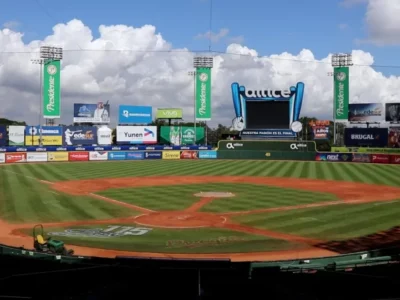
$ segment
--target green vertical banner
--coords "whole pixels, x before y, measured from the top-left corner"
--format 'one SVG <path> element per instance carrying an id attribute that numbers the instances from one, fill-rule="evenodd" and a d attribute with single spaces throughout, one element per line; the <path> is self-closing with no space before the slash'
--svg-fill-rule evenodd
<path id="1" fill-rule="evenodd" d="M 49 119 L 61 118 L 60 103 L 60 60 L 53 60 L 47 62 L 43 64 L 44 68 L 43 87 L 43 117 Z"/>
<path id="2" fill-rule="evenodd" d="M 341 121 L 348 121 L 349 94 L 349 67 L 335 67 L 334 70 L 334 119 Z"/>
<path id="3" fill-rule="evenodd" d="M 196 68 L 196 105 L 195 103 L 196 111 L 196 117 L 195 115 L 197 121 L 211 121 L 211 68 Z"/>

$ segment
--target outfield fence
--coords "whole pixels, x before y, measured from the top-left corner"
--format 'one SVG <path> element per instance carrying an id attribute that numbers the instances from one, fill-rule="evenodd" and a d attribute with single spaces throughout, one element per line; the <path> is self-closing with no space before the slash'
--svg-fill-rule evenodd
<path id="1" fill-rule="evenodd" d="M 213 150 L 207 146 L 107 146 L 103 147 L 97 146 L 43 147 L 10 147 L 0 148 L 0 164 L 15 163 L 46 162 L 102 161 L 152 160 L 160 159 L 165 160 L 210 159 L 220 159 L 243 160 L 249 159 L 256 160 L 274 160 L 344 162 L 390 164 L 400 164 L 400 154 L 357 152 L 317 152 L 315 142 L 311 141 L 304 142 L 288 141 L 228 141 L 220 141 L 217 149 Z"/>

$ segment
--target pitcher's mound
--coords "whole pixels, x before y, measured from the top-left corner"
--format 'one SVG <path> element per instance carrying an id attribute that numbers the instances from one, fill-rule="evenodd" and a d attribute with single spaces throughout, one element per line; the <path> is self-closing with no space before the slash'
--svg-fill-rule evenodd
<path id="1" fill-rule="evenodd" d="M 230 192 L 200 192 L 193 195 L 197 197 L 212 198 L 219 198 L 232 197 L 236 196 L 232 193 Z"/>

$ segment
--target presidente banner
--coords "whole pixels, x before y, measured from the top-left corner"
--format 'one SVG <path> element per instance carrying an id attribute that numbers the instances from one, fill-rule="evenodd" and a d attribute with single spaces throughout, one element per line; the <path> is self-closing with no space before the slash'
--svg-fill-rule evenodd
<path id="1" fill-rule="evenodd" d="M 351 162 L 352 160 L 352 154 L 348 153 L 317 153 L 316 156 L 315 160 L 317 161 L 321 161 L 340 162 Z"/>
<path id="2" fill-rule="evenodd" d="M 195 106 L 196 110 L 196 115 L 195 117 L 197 121 L 211 121 L 211 68 L 196 68 L 196 102 Z"/>
<path id="3" fill-rule="evenodd" d="M 77 103 L 74 104 L 74 114 L 73 123 L 93 123 L 106 124 L 110 123 L 110 106 L 108 103 L 104 104 L 103 102 L 98 102 L 97 104 L 93 104 Z"/>
<path id="4" fill-rule="evenodd" d="M 25 145 L 25 126 L 10 126 L 8 127 L 9 135 L 9 145 L 12 146 L 21 146 Z"/>
<path id="5" fill-rule="evenodd" d="M 0 147 L 7 146 L 8 142 L 7 144 L 8 136 L 7 127 L 3 125 L 0 125 Z"/>
<path id="6" fill-rule="evenodd" d="M 63 145 L 67 146 L 80 145 L 90 145 L 97 144 L 97 129 L 96 127 L 84 126 L 67 126 L 63 128 L 63 134 L 62 132 L 63 140 Z"/>
<path id="7" fill-rule="evenodd" d="M 400 127 L 389 127 L 389 131 L 388 146 L 391 148 L 400 148 Z"/>
<path id="8" fill-rule="evenodd" d="M 40 126 L 26 126 L 25 131 L 25 145 L 31 145 L 35 146 L 40 145 L 40 131 L 42 135 L 42 145 L 47 146 L 57 146 L 62 145 L 63 127 L 55 126 L 43 126 L 40 130 Z"/>
<path id="9" fill-rule="evenodd" d="M 229 140 L 225 141 L 218 141 L 218 150 L 240 151 L 247 150 L 253 151 L 257 150 L 264 151 L 275 151 L 298 152 L 316 152 L 316 146 L 315 142 L 311 141 L 304 142 L 292 141 L 248 141 L 244 140 L 238 141 L 232 141 Z"/>
<path id="10" fill-rule="evenodd" d="M 43 64 L 44 69 L 43 88 L 43 118 L 54 119 L 61 117 L 61 105 L 60 101 L 61 89 L 60 75 L 61 71 L 61 64 L 60 60 L 52 60 Z"/>
<path id="11" fill-rule="evenodd" d="M 365 104 L 359 103 L 355 104 L 350 104 L 349 106 L 348 119 L 349 122 L 379 122 L 383 121 L 383 105 L 380 103 L 363 103 Z"/>
<path id="12" fill-rule="evenodd" d="M 117 144 L 157 144 L 157 126 L 117 126 L 116 131 L 116 138 Z"/>
<path id="13" fill-rule="evenodd" d="M 346 146 L 351 147 L 360 147 L 364 146 L 373 147 L 386 147 L 388 143 L 388 128 L 345 128 L 344 137 L 344 141 Z"/>
<path id="14" fill-rule="evenodd" d="M 150 106 L 138 106 L 120 105 L 119 108 L 119 119 L 118 123 L 121 124 L 148 124 L 152 123 L 152 107 Z"/>
<path id="15" fill-rule="evenodd" d="M 160 144 L 171 144 L 177 146 L 183 145 L 204 144 L 205 142 L 205 131 L 203 127 L 196 127 L 196 135 L 195 132 L 194 127 L 178 126 L 160 126 Z"/>
<path id="16" fill-rule="evenodd" d="M 335 67 L 334 70 L 334 77 L 333 75 L 334 81 L 334 119 L 338 121 L 347 121 L 349 112 L 349 67 Z"/>
<path id="17" fill-rule="evenodd" d="M 183 117 L 183 112 L 181 108 L 158 108 L 157 111 L 156 115 L 156 119 L 182 119 Z"/>
<path id="18" fill-rule="evenodd" d="M 386 103 L 385 106 L 385 121 L 388 122 L 399 123 L 400 121 L 400 103 Z"/>

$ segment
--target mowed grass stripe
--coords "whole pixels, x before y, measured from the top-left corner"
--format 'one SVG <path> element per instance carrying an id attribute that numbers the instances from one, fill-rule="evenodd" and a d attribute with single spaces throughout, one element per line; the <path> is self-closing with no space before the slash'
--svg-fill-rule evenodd
<path id="1" fill-rule="evenodd" d="M 372 174 L 374 174 L 375 178 L 376 181 L 381 184 L 388 185 L 396 186 L 400 186 L 400 168 L 393 168 L 393 166 L 381 165 L 370 165 L 372 170 Z"/>
<path id="2" fill-rule="evenodd" d="M 13 183 L 17 175 L 13 174 L 15 176 L 11 177 L 10 173 L 0 168 L 1 179 L 0 184 L 0 216 L 5 219 L 10 220 L 14 219 L 16 222 L 21 221 L 16 213 L 16 201 L 13 194 L 16 193 L 16 190 L 13 186 L 17 187 L 17 190 L 23 188 L 17 181 Z"/>

